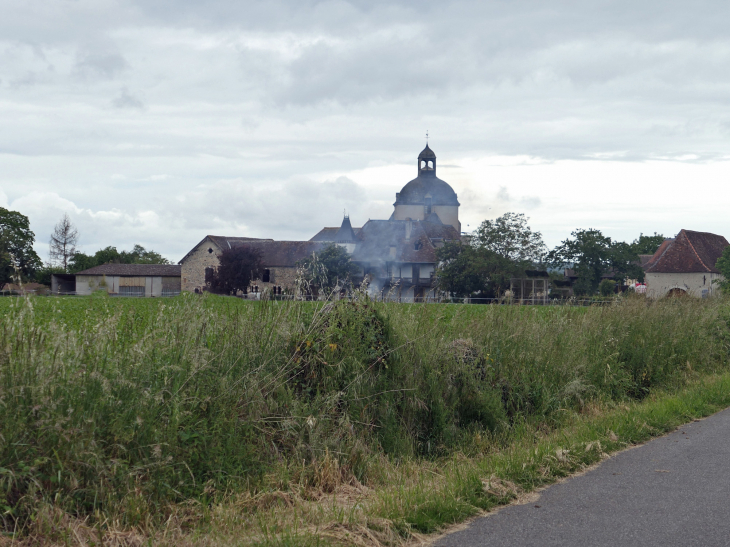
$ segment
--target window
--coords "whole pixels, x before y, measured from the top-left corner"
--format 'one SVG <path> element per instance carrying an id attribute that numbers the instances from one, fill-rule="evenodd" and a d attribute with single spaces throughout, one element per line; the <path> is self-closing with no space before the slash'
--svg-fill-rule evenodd
<path id="1" fill-rule="evenodd" d="M 430 214 L 432 211 L 432 200 L 430 197 L 426 197 L 425 200 L 426 214 Z"/>
<path id="2" fill-rule="evenodd" d="M 416 250 L 420 250 L 422 248 L 423 244 L 419 241 L 417 241 L 414 246 L 415 251 Z"/>
<path id="3" fill-rule="evenodd" d="M 269 281 L 270 283 L 270 270 L 268 269 L 264 269 L 262 278 L 262 282 L 268 283 Z"/>
<path id="4" fill-rule="evenodd" d="M 119 296 L 141 297 L 145 296 L 145 286 L 120 286 L 119 289 Z"/>
<path id="5" fill-rule="evenodd" d="M 211 248 L 209 248 L 208 251 L 208 253 L 213 253 L 213 249 Z"/>

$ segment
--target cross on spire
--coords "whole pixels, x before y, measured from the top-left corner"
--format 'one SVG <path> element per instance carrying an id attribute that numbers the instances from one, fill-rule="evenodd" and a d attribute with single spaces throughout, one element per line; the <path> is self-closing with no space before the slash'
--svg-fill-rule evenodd
<path id="1" fill-rule="evenodd" d="M 426 133 L 426 137 L 427 143 L 428 145 L 429 134 L 427 129 Z"/>

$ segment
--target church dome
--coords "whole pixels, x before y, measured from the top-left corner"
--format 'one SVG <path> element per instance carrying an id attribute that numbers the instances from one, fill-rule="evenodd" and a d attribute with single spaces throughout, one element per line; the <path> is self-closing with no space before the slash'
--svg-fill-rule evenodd
<path id="1" fill-rule="evenodd" d="M 457 195 L 451 186 L 446 182 L 436 177 L 436 155 L 428 146 L 418 155 L 418 177 L 408 182 L 396 196 L 396 201 L 393 205 L 423 205 L 428 196 L 431 200 L 431 205 L 438 205 L 459 206 Z"/>

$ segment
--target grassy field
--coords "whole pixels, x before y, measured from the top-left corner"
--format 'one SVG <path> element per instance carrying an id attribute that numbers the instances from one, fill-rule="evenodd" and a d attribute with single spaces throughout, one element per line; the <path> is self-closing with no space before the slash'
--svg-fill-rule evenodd
<path id="1" fill-rule="evenodd" d="M 327 544 L 396 545 L 410 542 L 599 461 L 605 454 L 729 405 L 730 305 L 722 301 L 669 300 L 652 304 L 638 298 L 592 308 L 507 306 L 382 304 L 366 300 L 334 303 L 250 302 L 225 297 L 185 295 L 171 299 L 69 298 L 0 299 L 0 501 L 4 542 L 113 545 L 164 544 L 316 545 Z"/>

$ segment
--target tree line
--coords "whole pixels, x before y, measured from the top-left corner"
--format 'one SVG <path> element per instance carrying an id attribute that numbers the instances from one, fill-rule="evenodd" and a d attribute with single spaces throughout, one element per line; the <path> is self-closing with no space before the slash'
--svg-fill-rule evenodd
<path id="1" fill-rule="evenodd" d="M 472 235 L 459 242 L 450 242 L 437 249 L 438 266 L 436 273 L 437 286 L 443 291 L 455 297 L 473 297 L 494 298 L 502 296 L 509 289 L 510 279 L 525 276 L 525 272 L 531 270 L 547 271 L 552 278 L 563 278 L 563 269 L 572 269 L 577 280 L 572 287 L 576 295 L 595 295 L 600 288 L 613 290 L 614 285 L 628 279 L 644 280 L 639 254 L 654 254 L 666 237 L 657 233 L 650 236 L 642 234 L 631 243 L 613 240 L 596 229 L 578 229 L 551 251 L 544 244 L 541 233 L 530 228 L 527 217 L 523 214 L 509 212 L 494 220 L 485 220 Z"/>
<path id="2" fill-rule="evenodd" d="M 578 229 L 553 249 L 547 249 L 540 232 L 532 230 L 525 215 L 509 212 L 493 220 L 485 220 L 474 233 L 458 241 L 447 242 L 436 250 L 437 264 L 435 282 L 438 289 L 454 297 L 496 298 L 504 295 L 512 278 L 524 276 L 527 270 L 547 271 L 553 279 L 563 278 L 563 269 L 573 269 L 573 292 L 578 295 L 590 295 L 613 292 L 615 285 L 629 279 L 644 280 L 639 255 L 654 254 L 666 237 L 660 234 L 641 235 L 632 242 L 615 241 L 596 229 Z M 34 281 L 48 285 L 53 273 L 74 273 L 107 263 L 132 264 L 168 264 L 172 262 L 156 252 L 135 244 L 129 252 L 110 245 L 89 255 L 77 250 L 78 232 L 66 213 L 55 227 L 49 242 L 49 261 L 44 264 L 33 248 L 35 237 L 27 217 L 18 212 L 0 207 L 0 285 L 17 280 L 25 282 Z M 333 244 L 298 263 L 298 278 L 309 292 L 330 291 L 343 286 L 357 275 L 359 270 L 342 247 Z M 219 268 L 212 272 L 208 284 L 211 291 L 226 294 L 233 294 L 248 287 L 253 280 L 260 279 L 263 269 L 260 252 L 244 246 L 222 252 Z M 720 288 L 730 290 L 730 246 L 716 264 L 725 277 Z"/>

